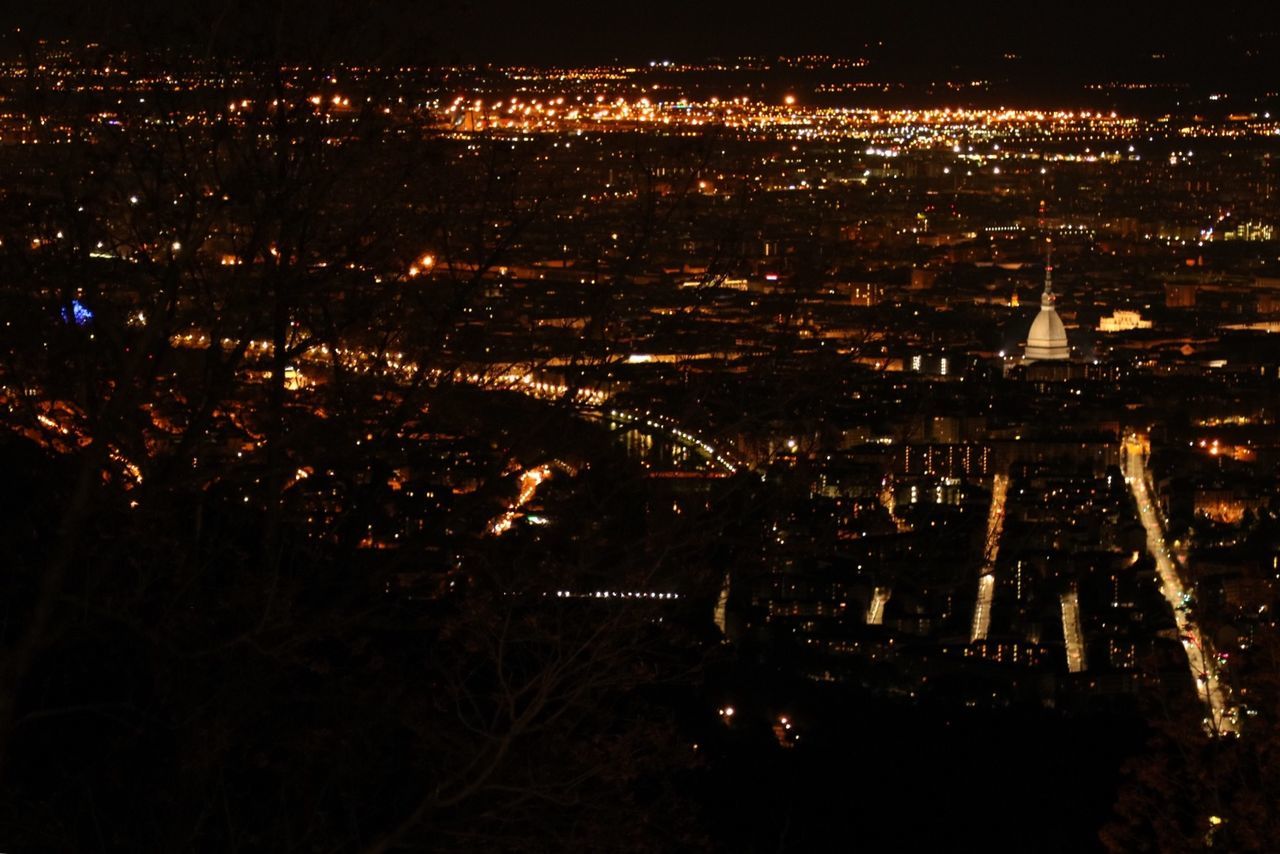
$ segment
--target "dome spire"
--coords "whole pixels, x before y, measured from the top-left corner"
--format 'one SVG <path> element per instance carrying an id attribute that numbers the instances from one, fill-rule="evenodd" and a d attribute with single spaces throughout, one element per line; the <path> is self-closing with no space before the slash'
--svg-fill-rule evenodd
<path id="1" fill-rule="evenodd" d="M 1054 304 L 1055 300 L 1052 284 L 1052 273 L 1053 269 L 1052 260 L 1052 237 L 1046 237 L 1046 257 L 1044 289 L 1042 299 L 1042 303 L 1048 305 Z"/>

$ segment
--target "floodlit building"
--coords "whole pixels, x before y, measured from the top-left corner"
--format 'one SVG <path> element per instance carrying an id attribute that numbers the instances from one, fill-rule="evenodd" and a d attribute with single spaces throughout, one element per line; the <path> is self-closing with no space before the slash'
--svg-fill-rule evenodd
<path id="1" fill-rule="evenodd" d="M 1139 312 L 1131 310 L 1122 310 L 1116 309 L 1110 317 L 1100 317 L 1097 331 L 1104 332 L 1120 332 L 1153 328 L 1152 321 L 1143 319 Z"/>

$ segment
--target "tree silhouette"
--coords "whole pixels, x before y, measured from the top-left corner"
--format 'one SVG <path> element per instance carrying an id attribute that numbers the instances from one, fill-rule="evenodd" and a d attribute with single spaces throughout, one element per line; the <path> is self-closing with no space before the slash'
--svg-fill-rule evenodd
<path id="1" fill-rule="evenodd" d="M 475 850 L 637 850 L 698 844 L 674 783 L 694 754 L 676 738 L 666 688 L 695 669 L 709 612 L 686 619 L 653 601 L 605 602 L 552 595 L 559 590 L 650 590 L 678 576 L 682 589 L 712 596 L 713 513 L 657 529 L 645 513 L 648 486 L 636 466 L 613 460 L 602 431 L 575 418 L 572 403 L 584 373 L 608 359 L 616 290 L 681 212 L 685 193 L 638 192 L 629 240 L 585 310 L 589 321 L 559 400 L 532 402 L 472 375 L 509 373 L 484 325 L 495 268 L 567 209 L 553 191 L 556 149 L 543 140 L 518 149 L 497 137 L 454 138 L 398 99 L 396 74 L 350 74 L 336 84 L 326 49 L 367 36 L 348 4 L 279 4 L 220 4 L 174 24 L 111 3 L 93 13 L 127 25 L 88 55 L 33 40 L 24 43 L 27 73 L 16 91 L 32 144 L 5 155 L 15 188 L 4 197 L 3 388 L 6 432 L 0 448 L 12 477 L 4 522 L 6 619 L 0 633 L 0 821 L 9 844 L 29 850 Z M 563 526 L 493 537 L 490 522 L 509 503 L 520 468 L 573 456 L 538 499 L 565 507 Z M 85 65 L 130 79 L 141 103 L 122 105 L 100 89 L 58 84 Z M 430 251 L 431 276 L 412 274 Z M 538 371 L 537 353 L 520 370 Z"/>

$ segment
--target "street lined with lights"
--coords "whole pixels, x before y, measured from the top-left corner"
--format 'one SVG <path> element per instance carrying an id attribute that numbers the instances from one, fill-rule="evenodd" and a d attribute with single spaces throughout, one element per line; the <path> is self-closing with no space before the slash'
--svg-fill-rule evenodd
<path id="1" fill-rule="evenodd" d="M 1206 654 L 1205 640 L 1186 607 L 1189 597 L 1172 556 L 1165 541 L 1162 524 L 1156 512 L 1147 484 L 1147 474 L 1143 444 L 1135 434 L 1125 437 L 1124 446 L 1126 464 L 1125 477 L 1132 491 L 1146 535 L 1148 550 L 1154 560 L 1160 583 L 1160 592 L 1171 608 L 1196 690 L 1208 713 L 1204 724 L 1211 734 L 1238 734 L 1238 709 L 1228 704 L 1225 687 L 1220 683 L 1213 655 Z"/>

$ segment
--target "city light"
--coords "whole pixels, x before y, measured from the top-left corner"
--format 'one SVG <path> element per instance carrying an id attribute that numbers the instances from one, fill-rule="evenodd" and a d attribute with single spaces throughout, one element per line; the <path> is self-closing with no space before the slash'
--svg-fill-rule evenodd
<path id="1" fill-rule="evenodd" d="M 1275 725 L 1269 664 L 1280 652 L 1280 415 L 1280 263 L 1275 100 L 1256 74 L 1277 53 L 1264 22 L 1210 14 L 1177 39 L 1150 14 L 1104 15 L 1046 7 L 972 27 L 925 15 L 782 9 L 771 20 L 713 4 L 674 22 L 613 8 L 479 18 L 472 9 L 277 18 L 242 8 L 204 35 L 24 20 L 3 63 L 0 396 L 8 493 L 1 521 L 10 585 L 0 651 L 0 739 L 9 847 L 131 850 L 358 844 L 373 850 L 548 848 L 673 848 L 830 847 L 865 813 L 853 847 L 925 850 L 1038 846 L 1233 850 L 1271 837 L 1264 804 L 1280 801 L 1264 766 Z M 922 799 L 893 793 L 942 791 L 947 821 L 918 820 Z M 1064 52 L 1045 76 L 1044 39 L 1090 49 Z M 844 54 L 805 47 L 824 32 Z"/>

